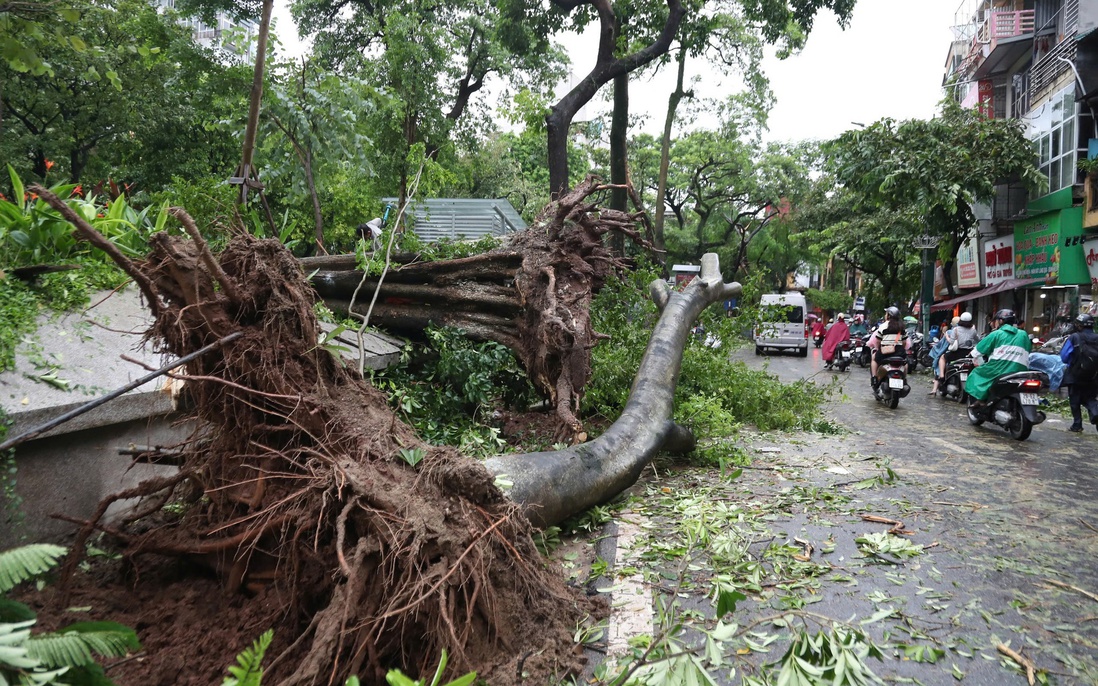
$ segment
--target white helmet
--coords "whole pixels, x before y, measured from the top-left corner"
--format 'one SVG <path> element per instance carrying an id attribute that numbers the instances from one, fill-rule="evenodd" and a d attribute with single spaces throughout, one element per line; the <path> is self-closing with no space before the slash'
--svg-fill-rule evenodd
<path id="1" fill-rule="evenodd" d="M 970 312 L 965 312 L 960 315 L 960 322 L 972 322 L 972 316 Z"/>

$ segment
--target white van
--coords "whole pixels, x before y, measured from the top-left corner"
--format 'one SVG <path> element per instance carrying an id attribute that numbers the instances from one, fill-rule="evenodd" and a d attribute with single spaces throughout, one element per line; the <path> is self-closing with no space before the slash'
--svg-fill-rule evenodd
<path id="1" fill-rule="evenodd" d="M 756 326 L 754 331 L 755 353 L 760 356 L 766 348 L 781 350 L 796 350 L 801 357 L 806 357 L 808 353 L 808 340 L 806 334 L 806 315 L 809 307 L 804 294 L 797 292 L 762 295 L 760 305 L 762 310 L 760 322 Z"/>

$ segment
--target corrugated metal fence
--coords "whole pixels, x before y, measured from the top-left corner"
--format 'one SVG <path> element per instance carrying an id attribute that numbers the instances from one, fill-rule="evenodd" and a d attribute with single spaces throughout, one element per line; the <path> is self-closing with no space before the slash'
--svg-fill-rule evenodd
<path id="1" fill-rule="evenodd" d="M 413 229 L 420 239 L 431 242 L 446 238 L 454 240 L 467 239 L 478 239 L 488 235 L 497 236 L 524 230 L 528 225 L 506 199 L 471 199 L 439 198 L 413 201 L 408 210 Z M 396 205 L 396 198 L 384 198 L 385 202 Z"/>

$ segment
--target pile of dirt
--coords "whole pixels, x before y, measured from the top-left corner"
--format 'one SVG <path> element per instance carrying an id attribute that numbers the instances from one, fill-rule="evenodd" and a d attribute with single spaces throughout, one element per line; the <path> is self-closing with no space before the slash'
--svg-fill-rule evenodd
<path id="1" fill-rule="evenodd" d="M 202 602 L 183 580 L 178 591 L 146 590 L 142 575 L 121 579 L 129 595 L 112 601 L 113 611 L 135 614 L 144 631 L 150 680 L 183 666 L 174 683 L 204 683 L 264 629 L 274 626 L 278 637 L 266 683 L 342 684 L 349 674 L 380 685 L 391 667 L 416 675 L 433 669 L 444 649 L 451 655 L 449 675 L 475 671 L 492 684 L 518 683 L 525 672 L 537 684 L 581 667 L 571 641 L 575 625 L 590 612 L 589 600 L 574 593 L 539 555 L 532 541 L 530 524 L 479 463 L 453 451 L 426 445 L 388 409 L 385 397 L 317 344 L 319 328 L 313 312 L 313 295 L 295 258 L 278 242 L 237 234 L 219 256 L 212 255 L 186 213 L 177 212 L 191 238 L 159 234 L 150 239 L 151 255 L 138 263 L 113 255 L 141 288 L 156 319 L 148 337 L 155 349 L 179 358 L 215 343 L 220 345 L 186 365 L 186 384 L 200 428 L 184 447 L 179 473 L 118 495 L 142 501 L 122 526 L 107 527 L 94 518 L 78 534 L 75 551 L 96 527 L 120 540 L 136 571 L 152 557 L 165 556 L 208 568 L 218 584 Z M 78 604 L 74 555 L 63 567 L 60 606 Z M 98 245 L 103 239 L 44 188 L 39 193 Z M 196 646 L 208 644 L 215 663 L 194 667 Z M 183 514 L 171 523 L 156 518 L 168 502 Z M 194 631 L 177 628 L 193 621 Z"/>

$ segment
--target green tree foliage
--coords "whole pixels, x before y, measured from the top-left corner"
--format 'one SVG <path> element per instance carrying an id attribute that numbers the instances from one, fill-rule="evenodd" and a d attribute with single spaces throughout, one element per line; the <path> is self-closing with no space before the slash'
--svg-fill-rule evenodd
<path id="1" fill-rule="evenodd" d="M 222 65 L 192 42 L 189 31 L 157 13 L 148 3 L 137 0 L 112 0 L 88 7 L 73 28 L 72 40 L 52 46 L 49 53 L 51 69 L 46 72 L 18 71 L 0 62 L 0 97 L 4 112 L 0 150 L 21 172 L 44 180 L 49 165 L 55 177 L 63 175 L 74 181 L 120 174 L 146 188 L 166 183 L 173 173 L 197 173 L 221 165 L 232 138 L 212 125 L 218 118 L 217 106 L 233 106 L 226 101 L 225 90 L 236 87 L 233 70 Z M 86 45 L 111 46 L 91 51 Z"/>
<path id="2" fill-rule="evenodd" d="M 858 193 L 838 184 L 833 175 L 825 174 L 817 178 L 810 193 L 794 206 L 790 220 L 797 225 L 798 237 L 815 257 L 811 260 L 818 265 L 826 264 L 829 260 L 837 260 L 864 273 L 869 282 L 865 293 L 871 310 L 902 301 L 917 290 L 920 277 L 920 259 L 917 251 L 911 248 L 911 238 L 920 229 L 920 218 L 910 207 L 899 210 L 888 210 L 866 203 Z"/>
<path id="3" fill-rule="evenodd" d="M 429 154 L 434 158 L 457 137 L 485 129 L 489 111 L 480 93 L 491 78 L 497 80 L 507 93 L 556 81 L 561 75 L 559 52 L 548 44 L 548 26 L 530 27 L 506 0 L 465 0 L 427 5 L 409 0 L 381 3 L 352 0 L 298 0 L 292 8 L 303 32 L 315 35 L 318 58 L 342 73 L 354 73 L 383 92 L 385 99 L 371 116 L 371 136 L 379 150 L 378 173 L 382 179 L 398 179 L 398 185 L 386 192 L 401 193 L 412 170 L 406 165 L 407 151 L 416 143 L 425 143 Z"/>
<path id="4" fill-rule="evenodd" d="M 325 216 L 320 195 L 329 175 L 338 177 L 339 170 L 352 169 L 367 176 L 372 172 L 369 160 L 370 143 L 361 120 L 372 108 L 372 88 L 354 77 L 338 75 L 305 62 L 298 69 L 289 64 L 273 71 L 271 82 L 265 90 L 266 106 L 261 115 L 265 143 L 260 157 L 265 169 L 264 177 L 268 183 L 283 183 L 285 200 L 292 204 L 311 204 L 315 244 L 325 246 Z M 341 226 L 338 233 L 345 238 L 353 237 L 353 228 L 368 218 L 360 218 L 353 226 Z"/>
<path id="5" fill-rule="evenodd" d="M 705 252 L 717 252 L 730 275 L 738 275 L 749 266 L 749 247 L 789 203 L 795 203 L 810 187 L 808 174 L 811 149 L 777 144 L 763 145 L 758 140 L 759 115 L 758 104 L 752 98 L 734 97 L 723 108 L 724 123 L 719 130 L 696 130 L 677 139 L 672 148 L 669 187 L 682 189 L 682 198 L 668 197 L 667 201 L 674 211 L 677 225 L 666 229 L 667 248 L 671 256 L 695 262 Z"/>
<path id="6" fill-rule="evenodd" d="M 932 119 L 897 122 L 886 118 L 862 129 L 848 131 L 826 147 L 830 165 L 838 180 L 853 193 L 850 198 L 862 206 L 915 217 L 917 222 L 893 226 L 897 229 L 914 229 L 898 237 L 910 238 L 925 233 L 941 238 L 940 256 L 950 262 L 975 222 L 972 206 L 975 202 L 986 202 L 994 197 L 996 185 L 1008 180 L 1019 180 L 1032 190 L 1039 187 L 1041 177 L 1035 166 L 1032 145 L 1025 136 L 1022 121 L 1014 119 L 989 119 L 975 109 L 963 108 L 953 100 L 943 100 L 941 113 Z"/>

